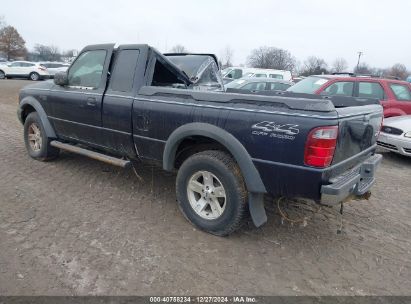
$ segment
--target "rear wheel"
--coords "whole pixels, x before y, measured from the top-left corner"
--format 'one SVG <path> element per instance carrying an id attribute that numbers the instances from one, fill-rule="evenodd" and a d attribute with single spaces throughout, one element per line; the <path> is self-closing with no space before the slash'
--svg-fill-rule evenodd
<path id="1" fill-rule="evenodd" d="M 6 78 L 5 74 L 1 69 L 0 71 L 0 79 L 5 79 Z"/>
<path id="2" fill-rule="evenodd" d="M 216 235 L 223 236 L 230 234 L 240 228 L 246 215 L 247 207 L 247 194 L 243 178 L 239 168 L 235 161 L 227 153 L 220 151 L 205 151 L 193 155 L 186 160 L 181 166 L 178 172 L 176 184 L 177 197 L 180 209 L 187 219 L 196 226 L 203 230 Z"/>
<path id="3" fill-rule="evenodd" d="M 32 111 L 27 117 L 24 124 L 24 135 L 25 145 L 29 155 L 35 159 L 44 161 L 49 160 L 56 158 L 59 154 L 59 149 L 54 147 L 50 146 L 50 140 L 47 136 L 41 121 L 37 113 Z"/>
<path id="4" fill-rule="evenodd" d="M 29 79 L 33 81 L 38 81 L 40 79 L 40 75 L 38 73 L 34 72 L 32 72 L 31 74 L 30 72 Z"/>

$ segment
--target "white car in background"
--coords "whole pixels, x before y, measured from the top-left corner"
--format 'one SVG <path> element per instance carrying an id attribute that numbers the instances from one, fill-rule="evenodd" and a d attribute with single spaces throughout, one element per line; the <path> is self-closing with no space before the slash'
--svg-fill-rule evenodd
<path id="1" fill-rule="evenodd" d="M 35 81 L 43 79 L 47 79 L 50 78 L 47 68 L 37 63 L 25 61 L 13 61 L 15 62 L 10 62 L 6 64 L 0 65 L 0 79 L 11 78 L 26 78 Z"/>
<path id="2" fill-rule="evenodd" d="M 41 65 L 47 68 L 51 78 L 53 78 L 56 73 L 61 72 L 65 72 L 68 68 L 71 65 L 63 62 L 40 62 Z"/>
<path id="3" fill-rule="evenodd" d="M 292 81 L 292 76 L 290 71 L 283 70 L 267 69 L 250 68 L 238 67 L 229 67 L 221 71 L 223 77 L 226 81 L 224 82 L 227 83 L 233 80 L 245 77 L 251 78 L 255 77 L 260 78 L 269 78 L 278 79 L 286 81 Z"/>
<path id="4" fill-rule="evenodd" d="M 402 116 L 398 116 L 392 117 L 385 119 L 377 142 L 378 146 L 382 147 L 383 149 L 401 154 L 407 156 L 411 156 L 411 115 L 406 115 Z"/>

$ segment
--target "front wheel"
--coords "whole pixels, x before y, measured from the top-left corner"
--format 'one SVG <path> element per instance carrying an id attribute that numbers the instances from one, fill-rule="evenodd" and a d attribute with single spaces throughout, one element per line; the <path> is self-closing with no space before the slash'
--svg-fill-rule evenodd
<path id="1" fill-rule="evenodd" d="M 59 149 L 54 147 L 50 146 L 50 140 L 47 136 L 40 118 L 36 112 L 31 112 L 27 117 L 24 124 L 24 139 L 26 148 L 30 156 L 35 159 L 44 161 L 49 160 L 56 158 L 59 154 Z"/>
<path id="2" fill-rule="evenodd" d="M 180 209 L 187 219 L 193 224 L 205 231 L 216 235 L 223 236 L 230 234 L 240 228 L 247 212 L 247 193 L 241 171 L 236 163 L 229 154 L 221 151 L 205 151 L 193 155 L 186 160 L 181 166 L 177 175 L 176 185 L 177 197 Z"/>

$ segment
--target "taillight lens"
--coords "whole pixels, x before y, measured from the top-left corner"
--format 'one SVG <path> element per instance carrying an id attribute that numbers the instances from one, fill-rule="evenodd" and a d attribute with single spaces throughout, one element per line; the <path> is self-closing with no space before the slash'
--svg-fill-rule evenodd
<path id="1" fill-rule="evenodd" d="M 305 147 L 304 161 L 306 165 L 316 167 L 326 167 L 331 164 L 336 146 L 338 133 L 338 126 L 327 126 L 325 127 L 319 127 L 311 130 L 308 136 Z"/>
<path id="2" fill-rule="evenodd" d="M 47 68 L 41 65 L 38 67 L 38 68 L 43 71 L 46 71 L 47 69 Z"/>

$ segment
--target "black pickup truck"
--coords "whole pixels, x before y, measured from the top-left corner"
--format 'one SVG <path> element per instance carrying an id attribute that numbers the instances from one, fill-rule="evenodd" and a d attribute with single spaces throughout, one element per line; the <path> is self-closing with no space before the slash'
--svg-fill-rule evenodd
<path id="1" fill-rule="evenodd" d="M 382 108 L 377 102 L 352 100 L 345 105 L 320 96 L 267 96 L 224 92 L 223 84 L 216 57 L 208 54 L 161 54 L 149 45 L 122 45 L 115 48 L 113 44 L 87 46 L 83 49 L 66 73 L 58 73 L 53 80 L 30 85 L 21 90 L 18 117 L 24 125 L 24 139 L 29 156 L 39 160 L 49 160 L 58 156 L 60 149 L 77 153 L 123 167 L 131 166 L 136 161 L 155 161 L 168 171 L 177 171 L 176 188 L 179 207 L 188 220 L 203 230 L 218 235 L 226 235 L 236 230 L 249 212 L 255 225 L 260 226 L 267 221 L 263 199 L 266 194 L 279 197 L 312 199 L 319 204 L 337 204 L 353 197 L 368 195 L 381 155 L 375 154 L 376 142 L 383 116 Z"/>

